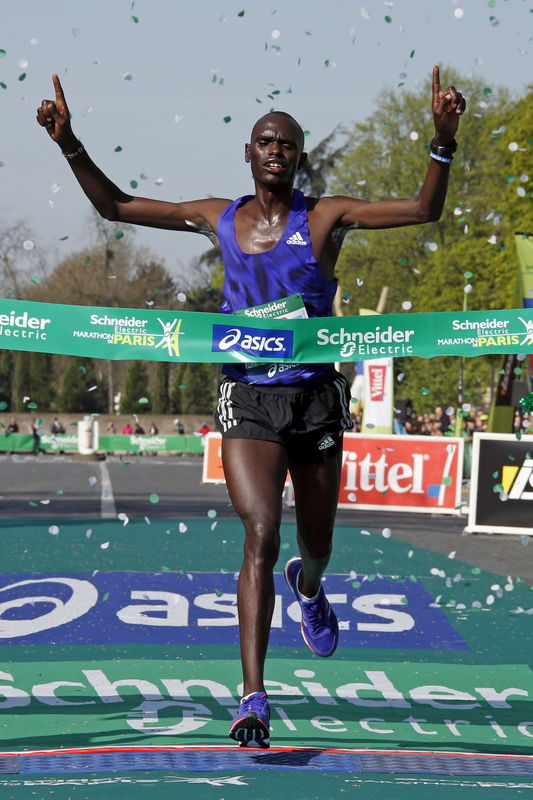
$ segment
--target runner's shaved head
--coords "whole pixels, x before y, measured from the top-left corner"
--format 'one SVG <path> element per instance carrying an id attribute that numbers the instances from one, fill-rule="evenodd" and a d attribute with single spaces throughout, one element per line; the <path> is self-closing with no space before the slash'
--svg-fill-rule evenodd
<path id="1" fill-rule="evenodd" d="M 295 130 L 297 145 L 302 151 L 304 147 L 304 133 L 299 123 L 288 113 L 281 111 L 274 111 L 266 114 L 256 121 L 252 129 L 251 136 L 252 141 L 255 133 L 269 120 L 281 117 L 289 122 Z"/>

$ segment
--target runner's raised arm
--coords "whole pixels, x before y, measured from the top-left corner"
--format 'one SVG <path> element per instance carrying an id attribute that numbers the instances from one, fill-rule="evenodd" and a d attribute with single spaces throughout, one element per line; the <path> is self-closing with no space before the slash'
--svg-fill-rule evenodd
<path id="1" fill-rule="evenodd" d="M 175 203 L 134 196 L 124 192 L 111 181 L 93 162 L 83 146 L 72 130 L 69 110 L 59 78 L 55 73 L 52 78 L 55 91 L 55 100 L 44 99 L 37 111 L 37 122 L 46 129 L 50 137 L 61 149 L 82 189 L 99 214 L 105 219 L 159 228 L 197 232 L 212 236 L 219 216 L 230 200 L 213 198 L 182 203 Z"/>
<path id="2" fill-rule="evenodd" d="M 328 207 L 328 213 L 336 216 L 336 227 L 355 227 L 372 229 L 404 226 L 439 220 L 447 192 L 449 169 L 456 147 L 454 136 L 457 130 L 460 118 L 466 107 L 466 101 L 453 85 L 442 91 L 440 81 L 439 67 L 434 65 L 432 83 L 432 109 L 435 128 L 435 136 L 430 145 L 430 161 L 422 187 L 415 197 L 371 202 L 353 198 L 339 196 L 321 199 L 320 204 Z"/>

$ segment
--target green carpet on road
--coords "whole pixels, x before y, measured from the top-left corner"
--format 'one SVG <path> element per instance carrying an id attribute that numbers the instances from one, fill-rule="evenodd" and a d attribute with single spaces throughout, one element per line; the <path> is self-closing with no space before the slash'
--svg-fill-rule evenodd
<path id="1" fill-rule="evenodd" d="M 338 525 L 329 573 L 369 593 L 386 576 L 390 593 L 398 586 L 421 586 L 452 633 L 464 645 L 416 646 L 340 646 L 332 659 L 317 659 L 303 644 L 269 647 L 266 674 L 272 709 L 272 744 L 293 746 L 465 751 L 517 754 L 531 753 L 533 737 L 531 618 L 533 591 L 516 576 L 499 576 L 448 557 L 382 535 Z M 207 634 L 178 645 L 153 641 L 63 642 L 57 626 L 58 643 L 17 643 L 12 639 L 4 647 L 0 679 L 0 750 L 9 751 L 115 745 L 228 745 L 227 732 L 237 701 L 241 675 L 237 644 L 230 641 L 211 643 Z M 242 534 L 239 522 L 207 516 L 204 520 L 89 519 L 70 522 L 11 520 L 2 521 L 2 579 L 0 590 L 15 580 L 78 575 L 95 582 L 109 573 L 145 573 L 147 588 L 160 578 L 200 580 L 203 573 L 211 573 L 213 598 L 218 598 L 217 574 L 226 580 L 241 567 Z M 295 780 L 308 798 L 354 792 L 366 798 L 443 797 L 445 792 L 482 791 L 478 777 L 328 774 L 291 771 L 290 786 Z M 119 798 L 128 779 L 128 797 L 141 797 L 152 780 L 160 798 L 170 797 L 179 782 L 195 785 L 194 797 L 215 797 L 213 786 L 226 777 L 217 797 L 229 798 L 245 791 L 231 771 L 201 773 L 130 772 L 107 777 L 108 784 L 91 783 L 90 798 Z M 82 797 L 94 775 L 1 775 L 2 798 L 19 797 L 17 788 L 42 780 L 39 797 Z M 240 776 L 257 800 L 286 789 L 287 772 L 263 771 Z M 500 783 L 507 797 L 519 796 L 533 779 L 486 778 L 484 791 L 497 798 Z M 284 524 L 279 568 L 295 551 L 295 528 Z M 0 605 L 2 620 L 26 619 L 24 601 Z M 379 619 L 384 629 L 402 612 L 385 604 Z M 101 614 L 113 599 L 113 587 L 97 600 Z M 44 601 L 47 613 L 66 599 Z M 50 589 L 34 591 L 30 595 L 49 595 Z M 377 605 L 382 588 L 373 596 Z"/>

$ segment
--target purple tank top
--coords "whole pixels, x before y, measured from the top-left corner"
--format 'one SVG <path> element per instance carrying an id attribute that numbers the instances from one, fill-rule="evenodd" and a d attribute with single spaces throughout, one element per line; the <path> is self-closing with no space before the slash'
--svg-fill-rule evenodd
<path id="1" fill-rule="evenodd" d="M 234 221 L 236 209 L 254 196 L 248 195 L 231 202 L 222 213 L 217 224 L 217 234 L 223 259 L 225 274 L 223 293 L 224 299 L 220 307 L 221 312 L 230 314 L 249 307 L 277 300 L 298 293 L 302 295 L 309 317 L 331 316 L 333 299 L 337 285 L 336 279 L 330 280 L 324 276 L 313 254 L 308 225 L 307 210 L 303 193 L 294 189 L 292 204 L 285 230 L 276 245 L 265 253 L 249 254 L 242 251 L 236 240 Z M 292 365 L 267 363 L 251 365 L 232 363 L 224 365 L 223 372 L 231 378 L 242 382 L 277 385 L 326 381 L 334 372 L 331 364 L 296 364 Z"/>

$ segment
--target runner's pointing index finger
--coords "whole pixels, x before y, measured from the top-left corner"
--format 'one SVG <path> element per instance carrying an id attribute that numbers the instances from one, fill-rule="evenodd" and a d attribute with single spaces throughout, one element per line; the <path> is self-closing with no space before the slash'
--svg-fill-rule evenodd
<path id="1" fill-rule="evenodd" d="M 56 103 L 62 103 L 65 109 L 67 108 L 67 104 L 60 81 L 58 74 L 53 74 L 52 78 L 55 90 Z"/>
<path id="2" fill-rule="evenodd" d="M 432 83 L 433 97 L 434 102 L 441 91 L 440 76 L 439 66 L 435 65 L 433 68 L 433 78 Z"/>

